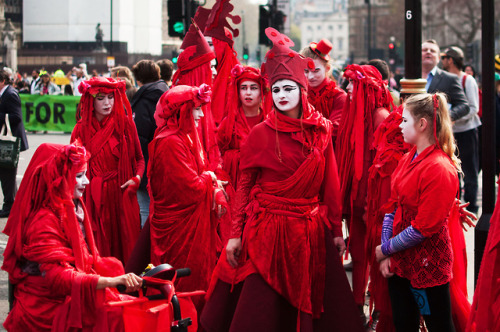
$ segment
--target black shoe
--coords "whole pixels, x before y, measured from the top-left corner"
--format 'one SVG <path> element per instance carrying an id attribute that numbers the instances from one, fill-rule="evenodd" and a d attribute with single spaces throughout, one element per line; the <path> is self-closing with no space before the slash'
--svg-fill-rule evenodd
<path id="1" fill-rule="evenodd" d="M 10 213 L 10 210 L 0 210 L 0 218 L 5 218 L 9 217 Z"/>

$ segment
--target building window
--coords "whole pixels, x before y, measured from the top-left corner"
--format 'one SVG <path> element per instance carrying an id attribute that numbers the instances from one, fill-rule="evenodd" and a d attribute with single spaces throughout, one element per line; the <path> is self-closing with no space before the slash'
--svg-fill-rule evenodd
<path id="1" fill-rule="evenodd" d="M 339 24 L 338 26 L 338 30 L 342 30 L 343 26 L 344 25 Z"/>
<path id="2" fill-rule="evenodd" d="M 337 41 L 337 49 L 338 51 L 342 51 L 343 49 L 343 38 L 338 38 Z"/>

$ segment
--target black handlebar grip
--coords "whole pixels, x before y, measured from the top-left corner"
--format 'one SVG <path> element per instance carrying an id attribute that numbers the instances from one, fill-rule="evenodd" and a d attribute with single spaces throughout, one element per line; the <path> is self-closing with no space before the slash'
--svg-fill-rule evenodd
<path id="1" fill-rule="evenodd" d="M 122 284 L 118 284 L 116 288 L 117 288 L 118 292 L 123 293 L 126 291 L 126 285 Z"/>
<path id="2" fill-rule="evenodd" d="M 182 269 L 177 269 L 176 272 L 177 278 L 179 278 L 189 276 L 191 275 L 191 269 L 189 268 L 180 268 Z"/>

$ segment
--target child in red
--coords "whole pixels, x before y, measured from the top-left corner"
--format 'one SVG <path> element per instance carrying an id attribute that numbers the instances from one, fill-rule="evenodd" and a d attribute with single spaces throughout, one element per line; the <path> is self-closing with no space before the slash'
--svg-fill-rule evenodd
<path id="1" fill-rule="evenodd" d="M 419 331 L 420 315 L 423 315 L 428 331 L 455 331 L 451 313 L 450 290 L 449 284 L 452 277 L 453 254 L 448 225 L 448 218 L 453 207 L 458 190 L 458 179 L 457 170 L 460 171 L 460 163 L 455 154 L 455 145 L 451 128 L 451 121 L 448 113 L 446 97 L 440 93 L 414 95 L 407 100 L 403 112 L 402 132 L 406 142 L 415 145 L 412 150 L 402 158 L 392 177 L 391 191 L 392 213 L 386 214 L 382 231 L 382 245 L 376 247 L 376 255 L 382 273 L 388 280 L 394 323 L 397 331 Z"/>

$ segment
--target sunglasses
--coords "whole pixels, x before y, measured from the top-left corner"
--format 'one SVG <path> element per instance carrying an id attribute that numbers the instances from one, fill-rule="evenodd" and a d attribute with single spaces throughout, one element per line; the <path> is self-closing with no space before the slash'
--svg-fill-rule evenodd
<path id="1" fill-rule="evenodd" d="M 442 60 L 450 58 L 450 56 L 441 56 L 441 58 Z"/>

